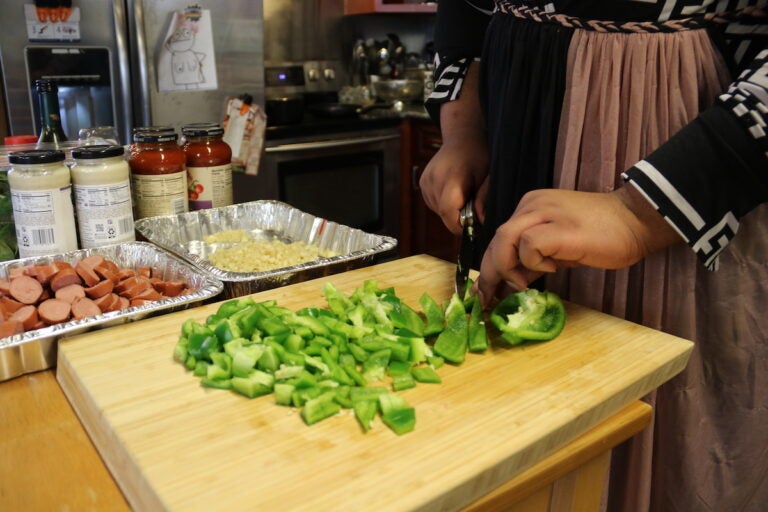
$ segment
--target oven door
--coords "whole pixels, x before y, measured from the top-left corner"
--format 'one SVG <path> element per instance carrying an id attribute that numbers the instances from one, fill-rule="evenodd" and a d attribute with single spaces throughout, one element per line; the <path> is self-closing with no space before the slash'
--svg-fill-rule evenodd
<path id="1" fill-rule="evenodd" d="M 382 234 L 398 238 L 399 232 L 400 133 L 396 127 L 391 129 L 331 135 L 320 138 L 298 138 L 267 142 L 257 175 L 234 173 L 234 198 L 237 203 L 263 199 L 277 199 L 310 214 L 371 233 Z"/>

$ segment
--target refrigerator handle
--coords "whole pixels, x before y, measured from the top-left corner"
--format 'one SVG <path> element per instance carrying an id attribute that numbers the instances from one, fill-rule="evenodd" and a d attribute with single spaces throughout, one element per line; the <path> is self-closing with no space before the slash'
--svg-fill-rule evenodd
<path id="1" fill-rule="evenodd" d="M 134 0 L 130 2 L 133 6 L 133 14 L 131 18 L 133 25 L 133 33 L 136 41 L 135 52 L 136 63 L 134 70 L 138 75 L 138 79 L 135 83 L 136 88 L 134 97 L 135 99 L 134 105 L 139 105 L 135 112 L 140 113 L 138 125 L 146 126 L 151 124 L 151 118 L 149 77 L 148 72 L 149 68 L 147 56 L 147 44 L 144 29 L 144 12 L 142 0 Z"/>
<path id="2" fill-rule="evenodd" d="M 124 141 L 130 142 L 131 133 L 133 124 L 133 113 L 131 105 L 131 68 L 126 9 L 124 0 L 113 0 L 113 7 L 115 31 L 117 60 L 119 75 L 118 79 L 119 95 L 115 100 L 115 109 L 122 109 L 122 116 L 115 112 L 115 119 L 120 121 L 120 126 L 116 126 Z"/>

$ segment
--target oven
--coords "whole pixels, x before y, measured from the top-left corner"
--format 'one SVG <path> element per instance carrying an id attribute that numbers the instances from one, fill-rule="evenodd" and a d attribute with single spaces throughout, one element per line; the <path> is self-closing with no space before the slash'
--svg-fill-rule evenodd
<path id="1" fill-rule="evenodd" d="M 372 233 L 398 238 L 400 209 L 400 120 L 397 114 L 376 109 L 365 115 L 355 114 L 339 118 L 316 117 L 310 108 L 314 103 L 338 101 L 338 91 L 345 82 L 341 64 L 335 61 L 293 62 L 267 63 L 265 70 L 265 92 L 268 120 L 263 151 L 257 174 L 233 173 L 234 198 L 236 202 L 270 199 L 279 200 L 310 214 Z M 288 97 L 293 108 L 297 104 L 304 106 L 300 115 L 270 115 L 270 105 L 275 113 L 287 105 Z M 275 119 L 284 120 L 284 125 L 276 124 Z"/>
<path id="2" fill-rule="evenodd" d="M 399 236 L 399 221 L 400 139 L 399 126 L 388 127 L 364 127 L 357 130 L 298 136 L 275 140 L 266 140 L 258 174 L 233 173 L 234 202 L 243 202 L 261 199 L 276 199 L 313 215 L 368 232 L 395 237 Z"/>

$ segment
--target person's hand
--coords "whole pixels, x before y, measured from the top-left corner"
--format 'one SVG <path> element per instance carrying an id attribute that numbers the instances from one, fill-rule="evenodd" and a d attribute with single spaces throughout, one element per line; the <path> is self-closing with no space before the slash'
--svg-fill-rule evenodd
<path id="1" fill-rule="evenodd" d="M 488 152 L 484 137 L 475 137 L 474 142 L 468 138 L 455 138 L 444 143 L 427 165 L 420 178 L 419 185 L 426 205 L 440 216 L 447 228 L 456 235 L 460 233 L 459 213 L 470 197 L 475 196 L 475 210 L 481 222 L 483 221 L 485 192 L 487 188 L 482 185 L 486 180 L 488 160 Z"/>
<path id="2" fill-rule="evenodd" d="M 679 235 L 656 211 L 634 187 L 626 186 L 612 193 L 593 193 L 558 190 L 539 190 L 528 193 L 522 199 L 512 217 L 497 230 L 483 257 L 476 288 L 486 306 L 506 288 L 521 290 L 543 273 L 552 272 L 561 267 L 588 266 L 610 269 L 617 269 L 632 265 L 650 253 L 680 241 Z"/>
<path id="3" fill-rule="evenodd" d="M 425 203 L 430 209 L 439 215 L 448 229 L 456 235 L 462 231 L 459 220 L 461 210 L 468 200 L 474 196 L 475 213 L 481 223 L 484 219 L 484 206 L 489 158 L 488 146 L 484 120 L 478 94 L 479 71 L 477 63 L 471 63 L 464 80 L 459 97 L 440 106 L 440 124 L 442 139 L 442 145 L 426 167 L 420 178 L 419 183 Z"/>

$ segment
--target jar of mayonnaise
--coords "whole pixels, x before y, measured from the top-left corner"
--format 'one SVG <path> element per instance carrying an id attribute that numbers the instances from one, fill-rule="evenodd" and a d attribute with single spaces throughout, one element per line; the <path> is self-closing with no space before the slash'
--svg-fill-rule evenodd
<path id="1" fill-rule="evenodd" d="M 73 149 L 72 153 L 75 163 L 70 169 L 73 185 L 81 248 L 91 248 L 111 244 L 134 241 L 135 237 L 130 184 L 130 168 L 124 157 L 124 147 L 117 145 L 92 145 Z"/>
<path id="2" fill-rule="evenodd" d="M 19 254 L 21 258 L 46 255 L 77 250 L 77 236 L 72 196 L 72 188 L 69 168 L 64 165 L 65 156 L 63 152 L 58 150 L 30 150 L 11 153 L 8 158 L 11 165 L 8 174 Z"/>

